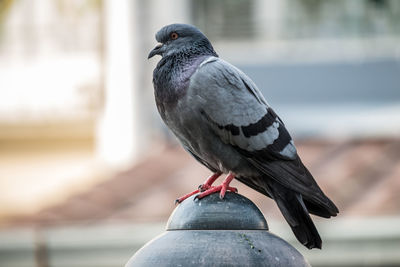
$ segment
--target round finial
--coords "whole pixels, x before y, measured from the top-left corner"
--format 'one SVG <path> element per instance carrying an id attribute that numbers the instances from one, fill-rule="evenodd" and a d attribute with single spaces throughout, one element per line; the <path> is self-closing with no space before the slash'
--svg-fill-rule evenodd
<path id="1" fill-rule="evenodd" d="M 202 199 L 195 199 L 195 196 L 190 197 L 177 206 L 169 218 L 167 225 L 167 231 L 172 230 L 268 230 L 268 226 L 266 221 L 259 209 L 248 199 L 240 194 L 227 192 L 224 199 L 220 199 L 218 193 L 206 197 Z"/>
<path id="2" fill-rule="evenodd" d="M 243 196 L 233 193 L 227 193 L 223 200 L 219 199 L 219 194 L 215 193 L 200 200 L 194 200 L 194 195 L 176 207 L 167 224 L 167 231 L 150 241 L 133 255 L 124 267 L 181 266 L 191 266 L 195 267 L 204 266 L 269 266 L 292 267 L 306 267 L 310 266 L 301 254 L 293 247 L 282 239 L 269 232 L 266 220 L 256 206 L 249 200 Z"/>

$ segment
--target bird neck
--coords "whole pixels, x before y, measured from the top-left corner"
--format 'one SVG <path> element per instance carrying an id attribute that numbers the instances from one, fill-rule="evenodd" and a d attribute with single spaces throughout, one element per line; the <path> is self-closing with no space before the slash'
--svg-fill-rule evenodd
<path id="1" fill-rule="evenodd" d="M 175 102 L 186 93 L 186 90 L 188 86 L 192 75 L 203 61 L 211 55 L 196 55 L 191 54 L 188 56 L 187 54 L 179 53 L 165 56 L 161 59 L 154 71 L 153 78 L 156 100 L 166 103 L 171 103 Z"/>

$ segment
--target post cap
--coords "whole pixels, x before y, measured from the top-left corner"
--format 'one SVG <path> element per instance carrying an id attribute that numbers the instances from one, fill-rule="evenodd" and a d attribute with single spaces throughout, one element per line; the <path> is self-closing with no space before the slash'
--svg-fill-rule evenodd
<path id="1" fill-rule="evenodd" d="M 293 247 L 282 239 L 268 231 L 267 223 L 258 208 L 248 199 L 241 195 L 228 192 L 223 200 L 219 199 L 219 194 L 215 193 L 200 200 L 194 200 L 194 195 L 176 207 L 167 224 L 167 231 L 150 241 L 133 255 L 125 266 L 130 267 L 139 266 L 143 267 L 162 266 L 238 266 L 242 267 L 259 266 L 300 267 L 306 267 L 310 266 L 301 254 Z"/>
<path id="2" fill-rule="evenodd" d="M 256 205 L 247 198 L 239 194 L 235 193 L 227 192 L 224 199 L 220 199 L 218 193 L 213 194 L 202 199 L 195 199 L 195 196 L 190 197 L 177 206 L 168 220 L 166 229 L 167 231 L 174 230 L 268 230 L 268 224 L 261 212 L 256 206 Z"/>

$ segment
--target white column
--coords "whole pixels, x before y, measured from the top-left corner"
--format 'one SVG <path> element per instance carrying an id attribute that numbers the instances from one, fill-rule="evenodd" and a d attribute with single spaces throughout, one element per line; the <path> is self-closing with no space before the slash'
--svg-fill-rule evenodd
<path id="1" fill-rule="evenodd" d="M 152 70 L 155 66 L 157 60 L 148 61 L 147 56 L 150 51 L 157 43 L 153 35 L 164 25 L 177 22 L 189 23 L 189 8 L 188 1 L 182 0 L 150 0 L 146 1 L 132 0 L 104 0 L 105 52 L 105 101 L 103 114 L 99 120 L 97 134 L 97 154 L 106 163 L 113 167 L 119 168 L 127 166 L 135 162 L 141 154 L 146 154 L 151 147 L 151 139 L 157 136 L 157 132 L 160 128 L 155 126 L 159 120 L 154 101 L 153 90 L 151 83 L 152 77 Z"/>
<path id="2" fill-rule="evenodd" d="M 137 112 L 137 108 L 134 104 L 135 91 L 136 71 L 137 67 L 133 58 L 134 52 L 137 48 L 138 44 L 133 39 L 137 26 L 132 23 L 137 1 L 123 0 L 114 1 L 112 0 L 104 0 L 104 18 L 105 36 L 104 44 L 105 53 L 104 57 L 105 71 L 105 77 L 104 108 L 103 113 L 99 120 L 97 135 L 97 150 L 98 156 L 108 164 L 118 168 L 126 166 L 134 161 L 138 154 L 138 135 L 140 135 L 140 127 L 134 117 Z"/>

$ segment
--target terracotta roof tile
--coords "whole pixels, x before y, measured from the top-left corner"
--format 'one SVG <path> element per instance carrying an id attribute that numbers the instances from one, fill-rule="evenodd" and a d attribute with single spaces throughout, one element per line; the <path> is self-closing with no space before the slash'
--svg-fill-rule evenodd
<path id="1" fill-rule="evenodd" d="M 210 173 L 207 169 L 196 162 L 182 149 L 177 146 L 170 146 L 159 153 L 148 157 L 128 170 L 123 172 L 83 193 L 72 196 L 64 202 L 52 207 L 47 208 L 32 216 L 15 219 L 12 223 L 48 224 L 71 223 L 88 223 L 102 221 L 143 221 L 166 220 L 169 215 L 174 208 L 174 200 L 181 195 L 197 188 Z M 362 139 L 360 140 L 301 140 L 296 142 L 299 153 L 326 194 L 336 202 L 341 212 L 341 216 L 400 215 L 400 146 L 400 139 Z M 275 217 L 282 218 L 274 202 L 262 195 L 236 181 L 232 184 L 239 188 L 240 193 L 252 199 L 265 214 L 267 218 Z"/>

